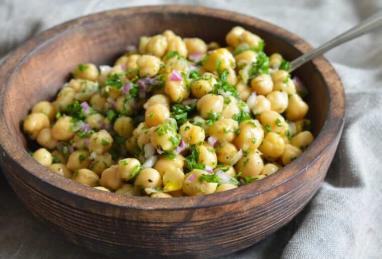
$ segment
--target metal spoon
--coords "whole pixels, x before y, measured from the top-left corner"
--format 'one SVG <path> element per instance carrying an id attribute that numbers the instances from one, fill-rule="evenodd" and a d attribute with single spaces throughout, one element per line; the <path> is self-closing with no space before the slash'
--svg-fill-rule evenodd
<path id="1" fill-rule="evenodd" d="M 345 32 L 330 40 L 323 44 L 319 47 L 314 49 L 307 53 L 297 58 L 291 62 L 289 71 L 291 72 L 295 70 L 302 65 L 311 60 L 336 47 L 337 46 L 354 39 L 363 35 L 373 30 L 378 28 L 382 28 L 382 11 L 372 16 Z"/>

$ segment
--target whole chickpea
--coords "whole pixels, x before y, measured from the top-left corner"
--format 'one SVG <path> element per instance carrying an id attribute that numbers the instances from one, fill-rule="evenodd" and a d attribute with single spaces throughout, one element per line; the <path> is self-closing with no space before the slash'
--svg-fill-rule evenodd
<path id="1" fill-rule="evenodd" d="M 238 186 L 233 184 L 228 183 L 224 183 L 224 184 L 219 185 L 216 190 L 216 192 L 221 192 L 231 190 L 237 188 L 238 188 Z"/>
<path id="2" fill-rule="evenodd" d="M 182 40 L 183 39 L 177 36 L 176 36 L 171 38 L 170 38 L 168 43 L 168 47 L 167 51 L 169 52 L 172 51 L 176 51 L 179 55 L 183 57 L 187 57 L 187 48 L 185 42 Z"/>
<path id="3" fill-rule="evenodd" d="M 230 30 L 226 36 L 226 41 L 229 46 L 235 47 L 241 43 L 241 37 L 243 33 L 245 30 L 244 28 L 237 26 Z"/>
<path id="4" fill-rule="evenodd" d="M 254 105 L 251 110 L 254 115 L 259 115 L 263 112 L 266 111 L 270 111 L 271 109 L 271 103 L 265 96 L 259 95 L 260 96 L 256 96 L 256 100 Z"/>
<path id="5" fill-rule="evenodd" d="M 163 191 L 165 192 L 169 192 L 181 190 L 182 188 L 185 176 L 181 168 L 175 167 L 169 167 L 163 175 Z"/>
<path id="6" fill-rule="evenodd" d="M 309 107 L 302 99 L 298 94 L 293 94 L 289 96 L 289 102 L 288 106 L 286 110 L 286 116 L 288 120 L 295 121 L 303 119 L 306 115 L 308 113 Z"/>
<path id="7" fill-rule="evenodd" d="M 66 165 L 69 170 L 74 171 L 78 170 L 79 169 L 88 168 L 89 164 L 90 164 L 89 153 L 88 151 L 84 150 L 77 150 L 70 154 Z"/>
<path id="8" fill-rule="evenodd" d="M 226 96 L 228 97 L 224 97 L 224 107 L 222 113 L 222 117 L 224 118 L 231 119 L 236 115 L 240 113 L 240 111 L 241 111 L 236 98 L 232 96 Z"/>
<path id="9" fill-rule="evenodd" d="M 179 134 L 178 136 L 176 129 L 172 127 L 167 122 L 162 124 L 155 127 L 151 133 L 150 138 L 151 143 L 153 144 L 155 148 L 160 149 L 164 151 L 170 151 L 174 150 L 179 144 L 180 140 Z"/>
<path id="10" fill-rule="evenodd" d="M 75 91 L 73 88 L 66 86 L 60 90 L 54 103 L 56 110 L 60 110 L 61 111 L 65 110 L 68 105 L 72 103 L 73 103 L 75 95 Z"/>
<path id="11" fill-rule="evenodd" d="M 285 82 L 290 76 L 288 72 L 284 70 L 276 70 L 278 71 L 274 71 L 271 75 L 272 79 L 274 84 L 276 84 L 280 82 Z"/>
<path id="12" fill-rule="evenodd" d="M 128 138 L 131 137 L 134 127 L 132 118 L 126 116 L 122 116 L 118 118 L 117 119 L 114 123 L 113 129 L 117 132 L 118 135 L 124 137 L 124 138 Z"/>
<path id="13" fill-rule="evenodd" d="M 198 100 L 197 104 L 197 108 L 201 116 L 206 119 L 212 114 L 219 114 L 223 111 L 224 105 L 224 99 L 222 95 L 207 94 Z"/>
<path id="14" fill-rule="evenodd" d="M 213 182 L 201 181 L 200 179 L 203 175 L 208 174 L 205 170 L 194 169 L 185 176 L 184 182 L 182 190 L 184 193 L 190 196 L 210 194 L 215 192 L 218 184 Z"/>
<path id="15" fill-rule="evenodd" d="M 80 169 L 74 173 L 72 178 L 73 180 L 82 184 L 90 187 L 94 187 L 98 185 L 99 178 L 97 174 L 92 171 L 88 169 Z"/>
<path id="16" fill-rule="evenodd" d="M 93 95 L 90 100 L 90 104 L 92 107 L 94 109 L 99 112 L 101 112 L 105 110 L 106 98 L 101 95 L 102 94 L 97 93 Z"/>
<path id="17" fill-rule="evenodd" d="M 234 140 L 234 143 L 238 149 L 247 150 L 254 150 L 259 147 L 264 137 L 264 131 L 261 126 L 259 122 L 256 120 L 249 120 L 247 121 L 243 121 L 239 126 L 239 133 Z"/>
<path id="18" fill-rule="evenodd" d="M 102 154 L 106 152 L 111 148 L 113 141 L 113 139 L 109 133 L 105 130 L 101 130 L 97 132 L 92 134 L 89 141 L 89 150 L 94 152 L 98 154 Z"/>
<path id="19" fill-rule="evenodd" d="M 137 188 L 141 189 L 148 188 L 156 188 L 161 186 L 162 184 L 162 179 L 160 173 L 156 170 L 152 168 L 144 168 L 137 176 L 134 184 Z"/>
<path id="20" fill-rule="evenodd" d="M 208 144 L 202 144 L 196 146 L 196 149 L 199 155 L 198 160 L 199 163 L 212 168 L 215 168 L 217 164 L 217 157 L 214 148 Z"/>
<path id="21" fill-rule="evenodd" d="M 215 137 L 219 142 L 231 142 L 235 137 L 235 133 L 238 128 L 238 122 L 232 119 L 222 118 L 221 118 L 208 128 L 208 135 Z"/>
<path id="22" fill-rule="evenodd" d="M 219 144 L 216 149 L 217 158 L 219 162 L 225 164 L 229 165 L 233 165 L 233 160 L 236 155 L 238 151 L 238 150 L 235 145 L 232 144 L 228 142 L 224 142 L 220 144 Z"/>
<path id="23" fill-rule="evenodd" d="M 263 41 L 262 40 L 260 37 L 246 30 L 241 34 L 241 42 L 246 43 L 249 47 L 254 48 L 259 48 Z"/>
<path id="24" fill-rule="evenodd" d="M 107 153 L 100 155 L 96 155 L 96 157 L 91 162 L 89 166 L 89 170 L 90 169 L 98 175 L 100 176 L 103 171 L 112 165 L 113 162 L 111 154 Z"/>
<path id="25" fill-rule="evenodd" d="M 73 130 L 73 118 L 69 116 L 61 116 L 56 122 L 53 126 L 51 130 L 51 133 L 54 139 L 61 141 L 66 141 L 71 139 L 74 135 L 75 134 Z"/>
<path id="26" fill-rule="evenodd" d="M 282 58 L 281 54 L 277 53 L 273 53 L 269 58 L 269 64 L 271 68 L 278 69 L 281 64 L 283 60 L 283 56 Z"/>
<path id="27" fill-rule="evenodd" d="M 256 52 L 255 52 L 251 50 L 246 50 L 235 56 L 236 63 L 238 67 L 242 67 L 240 66 L 245 65 L 256 61 L 257 56 Z"/>
<path id="28" fill-rule="evenodd" d="M 254 178 L 258 175 L 260 174 L 263 169 L 264 165 L 263 161 L 260 155 L 257 151 L 253 151 L 249 152 L 240 159 L 236 165 L 235 168 L 237 172 L 241 172 L 241 176 L 244 177 L 250 177 Z"/>
<path id="29" fill-rule="evenodd" d="M 53 163 L 55 164 L 51 164 L 49 167 L 50 170 L 66 178 L 70 178 L 72 177 L 72 173 L 64 164 L 58 163 Z"/>
<path id="30" fill-rule="evenodd" d="M 139 52 L 143 54 L 144 53 L 146 53 L 146 49 L 149 41 L 150 41 L 150 37 L 142 36 L 141 38 L 140 36 L 139 43 Z"/>
<path id="31" fill-rule="evenodd" d="M 145 49 L 146 51 L 146 53 L 156 56 L 160 58 L 164 55 L 166 51 L 168 46 L 168 42 L 166 38 L 162 35 L 158 35 L 151 37 L 147 44 Z"/>
<path id="32" fill-rule="evenodd" d="M 30 135 L 32 139 L 35 139 L 39 134 L 41 130 L 45 128 L 49 128 L 50 124 L 49 119 L 45 114 L 41 113 L 30 113 L 26 118 L 23 123 L 23 127 L 25 132 Z"/>
<path id="33" fill-rule="evenodd" d="M 176 154 L 175 157 L 171 158 L 166 158 L 168 157 L 163 156 L 159 159 L 157 161 L 154 166 L 154 170 L 155 169 L 163 176 L 166 171 L 170 168 L 177 168 L 182 169 L 184 165 L 184 160 L 185 160 L 183 156 L 179 154 Z"/>
<path id="34" fill-rule="evenodd" d="M 163 105 L 158 103 L 159 104 L 156 104 L 152 105 L 146 109 L 145 116 L 145 122 L 148 127 L 151 127 L 156 126 L 164 122 L 165 121 L 169 118 L 170 118 L 170 112 L 167 106 Z"/>
<path id="35" fill-rule="evenodd" d="M 273 82 L 271 76 L 267 74 L 262 74 L 257 76 L 251 80 L 251 86 L 252 90 L 261 95 L 266 95 L 272 92 L 273 88 Z"/>
<path id="36" fill-rule="evenodd" d="M 299 156 L 300 156 L 302 152 L 299 148 L 289 144 L 288 143 L 285 147 L 284 153 L 283 154 L 281 158 L 282 163 L 285 165 L 289 164 L 291 162 Z"/>
<path id="37" fill-rule="evenodd" d="M 103 125 L 103 123 L 105 119 L 102 115 L 98 113 L 93 113 L 95 114 L 90 114 L 90 115 L 86 117 L 86 123 L 93 129 L 101 129 Z"/>
<path id="38" fill-rule="evenodd" d="M 287 109 L 288 105 L 288 94 L 284 92 L 276 91 L 274 91 L 267 95 L 267 99 L 268 99 L 271 105 L 271 109 L 279 113 L 282 113 Z"/>
<path id="39" fill-rule="evenodd" d="M 74 69 L 73 74 L 74 78 L 83 79 L 94 81 L 97 81 L 99 74 L 99 72 L 97 66 L 93 64 L 89 64 L 89 63 L 87 64 L 80 64 Z"/>
<path id="40" fill-rule="evenodd" d="M 246 101 L 251 93 L 251 88 L 248 87 L 244 82 L 240 81 L 236 84 L 236 89 L 239 94 L 240 99 L 244 101 Z"/>
<path id="41" fill-rule="evenodd" d="M 274 111 L 264 111 L 264 112 L 260 114 L 259 119 L 261 123 L 264 127 L 267 132 L 272 131 L 277 133 L 281 135 L 285 135 L 289 129 L 289 125 L 286 122 L 283 116 L 278 113 Z"/>
<path id="42" fill-rule="evenodd" d="M 189 91 L 185 84 L 183 80 L 177 81 L 171 80 L 169 75 L 168 78 L 165 83 L 164 90 L 164 91 L 168 97 L 169 97 L 172 102 L 181 102 L 189 97 Z"/>
<path id="43" fill-rule="evenodd" d="M 36 161 L 42 165 L 47 167 L 51 165 L 53 160 L 52 154 L 46 149 L 44 148 L 40 148 L 33 153 L 33 157 Z"/>
<path id="44" fill-rule="evenodd" d="M 132 179 L 138 174 L 141 169 L 141 164 L 138 159 L 132 158 L 125 158 L 127 159 L 120 160 L 118 163 L 118 168 L 119 174 L 122 180 L 127 181 L 128 181 Z"/>
<path id="45" fill-rule="evenodd" d="M 276 133 L 272 132 L 268 132 L 270 133 L 267 133 L 260 147 L 259 146 L 260 151 L 264 154 L 264 156 L 271 160 L 275 160 L 276 159 L 282 155 L 285 149 L 285 143 L 282 137 Z"/>
<path id="46" fill-rule="evenodd" d="M 225 48 L 220 48 L 215 50 L 214 50 L 209 54 L 208 54 L 206 59 L 203 63 L 203 68 L 207 71 L 212 72 L 216 72 L 223 71 L 227 69 L 231 69 L 235 68 L 235 60 L 232 54 Z"/>
<path id="47" fill-rule="evenodd" d="M 276 90 L 284 92 L 288 94 L 288 95 L 292 94 L 296 94 L 296 87 L 292 80 L 289 78 L 286 79 L 286 80 L 278 82 L 274 84 L 274 90 Z"/>
<path id="48" fill-rule="evenodd" d="M 173 38 L 177 36 L 172 30 L 166 30 L 161 34 L 166 37 L 167 41 L 168 41 Z"/>
<path id="49" fill-rule="evenodd" d="M 139 71 L 139 75 L 142 77 L 147 76 L 152 76 L 150 77 L 157 75 L 160 69 L 162 63 L 160 59 L 158 57 L 150 55 L 143 55 L 138 58 L 137 63 Z"/>
<path id="50" fill-rule="evenodd" d="M 55 106 L 51 103 L 47 101 L 41 101 L 39 102 L 33 106 L 32 111 L 32 113 L 42 113 L 46 115 L 49 119 L 51 121 L 55 119 L 56 111 L 56 110 Z"/>
<path id="51" fill-rule="evenodd" d="M 120 188 L 115 191 L 115 193 L 128 196 L 138 196 L 140 195 L 138 190 L 131 184 L 123 184 Z"/>
<path id="52" fill-rule="evenodd" d="M 200 143 L 204 141 L 205 137 L 205 133 L 203 128 L 199 126 L 194 125 L 189 122 L 185 122 L 180 128 L 179 132 L 183 140 L 187 143 L 191 145 Z"/>
<path id="53" fill-rule="evenodd" d="M 301 149 L 305 148 L 306 147 L 312 143 L 314 138 L 311 132 L 309 131 L 303 131 L 295 135 L 291 140 L 291 144 Z"/>
<path id="54" fill-rule="evenodd" d="M 43 128 L 39 133 L 37 137 L 37 142 L 42 146 L 49 149 L 53 149 L 56 147 L 57 143 L 57 142 L 53 137 L 51 133 L 51 129 L 49 128 Z"/>
<path id="55" fill-rule="evenodd" d="M 211 81 L 203 79 L 198 79 L 200 80 L 196 80 L 191 83 L 191 91 L 192 95 L 198 98 L 200 98 L 205 95 L 209 93 L 213 90 L 214 86 L 214 82 L 213 84 Z M 215 81 L 216 83 L 216 80 Z"/>
<path id="56" fill-rule="evenodd" d="M 100 181 L 100 185 L 110 190 L 114 191 L 118 189 L 122 186 L 122 181 L 120 173 L 117 165 L 114 165 L 104 170 L 102 173 Z"/>
<path id="57" fill-rule="evenodd" d="M 185 46 L 186 44 L 187 51 L 189 55 L 196 54 L 203 54 L 207 52 L 207 46 L 205 42 L 201 39 L 199 38 L 185 38 L 184 40 Z"/>
<path id="58" fill-rule="evenodd" d="M 167 107 L 168 109 L 170 106 L 170 102 L 169 98 L 165 95 L 161 94 L 157 94 L 152 96 L 145 102 L 144 107 L 144 109 L 148 109 L 151 106 L 155 104 L 161 104 Z"/>

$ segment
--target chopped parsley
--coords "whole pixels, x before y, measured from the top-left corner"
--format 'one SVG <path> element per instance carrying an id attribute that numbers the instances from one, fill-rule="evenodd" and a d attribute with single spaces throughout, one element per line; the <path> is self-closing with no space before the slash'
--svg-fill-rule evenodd
<path id="1" fill-rule="evenodd" d="M 198 162 L 199 157 L 199 153 L 195 145 L 192 145 L 190 148 L 190 154 L 185 158 L 186 164 L 186 168 L 190 170 L 190 171 L 194 169 L 204 169 L 205 167 L 204 165 Z"/>
<path id="2" fill-rule="evenodd" d="M 278 117 L 275 121 L 275 123 L 277 127 L 281 127 L 282 126 L 282 122 Z"/>
<path id="3" fill-rule="evenodd" d="M 171 108 L 172 112 L 172 117 L 176 120 L 179 125 L 182 124 L 187 121 L 189 113 L 193 112 L 195 110 L 196 106 L 194 105 L 174 104 Z"/>
<path id="4" fill-rule="evenodd" d="M 264 128 L 266 132 L 271 132 L 272 131 L 272 127 L 269 125 L 265 125 Z"/>
<path id="5" fill-rule="evenodd" d="M 211 125 L 215 122 L 220 118 L 220 114 L 215 112 L 210 112 L 208 115 L 206 122 L 207 125 Z"/>
<path id="6" fill-rule="evenodd" d="M 196 70 L 194 70 L 190 72 L 188 76 L 189 78 L 193 80 L 197 80 L 201 78 L 201 77 L 200 73 Z"/>
<path id="7" fill-rule="evenodd" d="M 239 122 L 240 123 L 244 121 L 252 119 L 252 118 L 249 112 L 247 112 L 242 110 L 238 113 L 233 115 L 233 119 Z"/>
<path id="8" fill-rule="evenodd" d="M 211 183 L 220 183 L 220 179 L 217 175 L 213 174 L 204 174 L 199 177 L 199 181 L 203 181 Z"/>
<path id="9" fill-rule="evenodd" d="M 106 81 L 105 80 L 105 85 L 118 89 L 120 89 L 122 88 L 124 84 L 123 81 L 123 76 L 125 76 L 121 73 L 114 73 L 109 75 L 108 74 Z"/>
<path id="10" fill-rule="evenodd" d="M 176 51 L 171 51 L 167 52 L 163 59 L 166 60 L 168 60 L 175 57 L 180 58 L 182 58 L 180 54 Z"/>
<path id="11" fill-rule="evenodd" d="M 175 153 L 170 151 L 167 151 L 163 153 L 163 156 L 167 159 L 171 160 L 175 159 L 176 155 Z"/>
<path id="12" fill-rule="evenodd" d="M 179 145 L 180 141 L 180 137 L 177 135 L 175 136 L 171 136 L 169 139 L 173 146 L 176 147 Z"/>
<path id="13" fill-rule="evenodd" d="M 139 165 L 137 165 L 132 169 L 131 174 L 131 179 L 132 179 L 138 175 L 141 169 L 141 166 Z"/>
<path id="14" fill-rule="evenodd" d="M 81 139 L 90 137 L 94 132 L 93 130 L 89 130 L 85 131 L 84 130 L 80 130 L 76 133 Z"/>
<path id="15" fill-rule="evenodd" d="M 117 117 L 118 116 L 116 111 L 112 110 L 108 110 L 106 116 L 108 120 L 112 123 L 114 122 L 114 121 Z"/>
<path id="16" fill-rule="evenodd" d="M 258 76 L 256 75 L 264 74 L 268 74 L 269 72 L 269 59 L 265 53 L 263 52 L 259 52 L 257 57 L 256 62 L 252 63 L 252 64 L 249 70 L 249 77 L 252 78 Z"/>
<path id="17" fill-rule="evenodd" d="M 237 97 L 239 96 L 236 88 L 232 85 L 227 82 L 228 72 L 229 71 L 225 70 L 220 74 L 218 81 L 214 86 L 212 93 L 217 94 L 221 94 L 221 95 L 225 93 L 226 94 L 233 95 L 231 96 Z"/>
<path id="18" fill-rule="evenodd" d="M 281 70 L 289 71 L 290 69 L 290 63 L 287 61 L 283 59 L 279 67 L 280 71 Z"/>
<path id="19" fill-rule="evenodd" d="M 265 44 L 263 40 L 261 40 L 258 45 L 259 46 L 253 47 L 251 47 L 247 44 L 241 44 L 236 47 L 233 52 L 234 55 L 237 55 L 245 51 L 250 50 L 255 52 L 259 52 L 264 50 Z"/>
<path id="20" fill-rule="evenodd" d="M 84 120 L 86 116 L 85 115 L 80 103 L 76 99 L 73 103 L 69 104 L 66 108 L 66 113 L 70 116 L 75 120 Z"/>
<path id="21" fill-rule="evenodd" d="M 107 146 L 111 143 L 109 141 L 105 139 L 101 139 L 101 143 L 103 146 Z"/>
<path id="22" fill-rule="evenodd" d="M 78 70 L 81 72 L 85 72 L 88 68 L 88 65 L 86 64 L 79 64 L 78 66 Z"/>
<path id="23" fill-rule="evenodd" d="M 86 159 L 86 155 L 84 154 L 80 154 L 78 158 L 80 162 L 84 161 Z"/>
<path id="24" fill-rule="evenodd" d="M 133 85 L 129 91 L 129 95 L 133 98 L 137 98 L 139 95 L 139 88 L 137 84 L 133 84 Z"/>

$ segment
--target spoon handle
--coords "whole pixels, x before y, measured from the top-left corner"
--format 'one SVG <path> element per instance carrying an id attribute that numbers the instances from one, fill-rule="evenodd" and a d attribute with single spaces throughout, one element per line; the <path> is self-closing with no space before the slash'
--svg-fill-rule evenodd
<path id="1" fill-rule="evenodd" d="M 320 46 L 301 56 L 297 58 L 291 62 L 289 71 L 291 72 L 293 71 L 302 65 L 318 56 L 319 56 L 335 47 L 351 40 L 369 32 L 375 29 L 382 27 L 382 11 L 372 16 L 345 32 L 328 41 Z"/>

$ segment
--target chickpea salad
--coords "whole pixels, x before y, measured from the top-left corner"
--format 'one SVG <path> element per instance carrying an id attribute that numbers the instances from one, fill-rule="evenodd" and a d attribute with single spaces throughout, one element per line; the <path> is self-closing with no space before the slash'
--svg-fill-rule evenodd
<path id="1" fill-rule="evenodd" d="M 204 195 L 233 189 L 271 175 L 298 157 L 314 138 L 310 130 L 310 122 L 306 117 L 309 108 L 303 98 L 308 92 L 299 79 L 288 74 L 289 64 L 278 52 L 268 56 L 264 51 L 264 41 L 257 35 L 241 27 L 233 27 L 226 36 L 227 46 L 222 47 L 216 42 L 207 43 L 199 38 L 182 38 L 169 30 L 157 35 L 139 38 L 139 47 L 129 46 L 125 54 L 118 58 L 113 66 L 103 65 L 98 67 L 94 64 L 79 64 L 72 73 L 73 78 L 62 87 L 53 101 L 38 101 L 24 120 L 22 127 L 31 140 L 29 148 L 34 159 L 53 172 L 99 190 L 133 196 L 147 196 L 155 198 L 168 198 L 182 196 Z"/>

